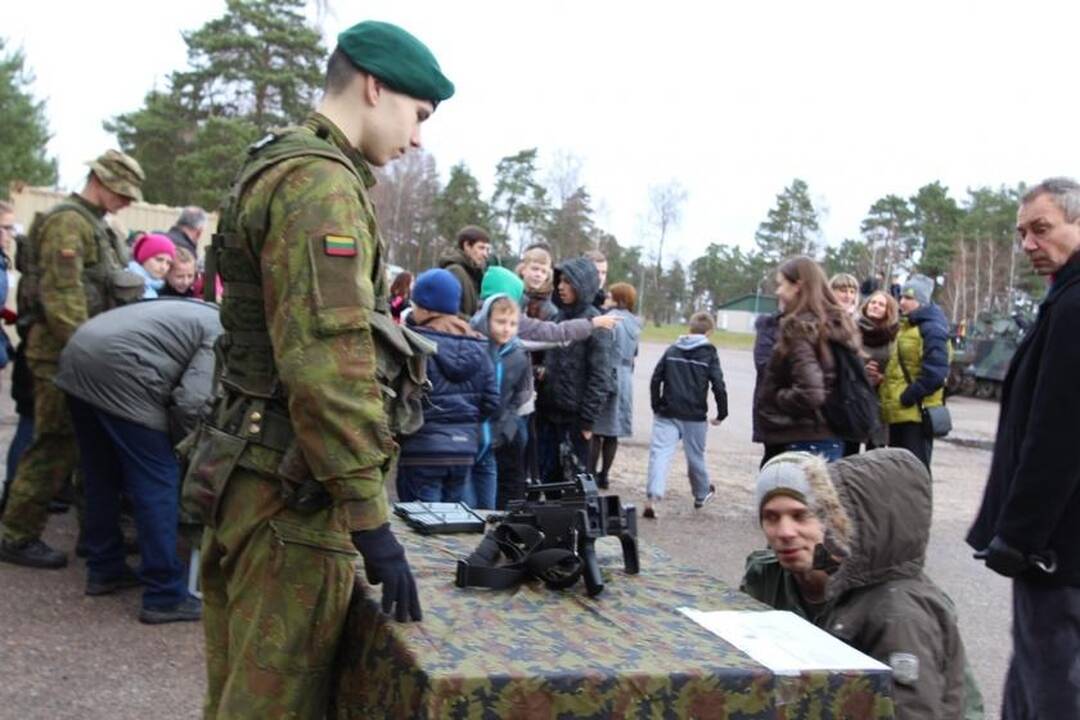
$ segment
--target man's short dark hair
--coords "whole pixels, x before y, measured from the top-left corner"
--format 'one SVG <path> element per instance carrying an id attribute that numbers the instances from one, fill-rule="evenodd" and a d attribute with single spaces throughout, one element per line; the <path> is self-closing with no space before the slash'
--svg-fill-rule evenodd
<path id="1" fill-rule="evenodd" d="M 463 249 L 467 245 L 471 246 L 479 242 L 491 243 L 490 236 L 486 230 L 478 226 L 474 226 L 470 225 L 463 228 L 457 234 L 456 242 L 458 249 Z"/>
<path id="2" fill-rule="evenodd" d="M 336 47 L 328 61 L 324 88 L 327 95 L 337 95 L 344 91 L 360 71 L 352 62 L 340 47 Z"/>

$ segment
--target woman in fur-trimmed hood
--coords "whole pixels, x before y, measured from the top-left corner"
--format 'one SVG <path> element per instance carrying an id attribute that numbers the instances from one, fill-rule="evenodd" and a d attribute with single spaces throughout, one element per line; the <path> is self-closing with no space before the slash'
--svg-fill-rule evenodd
<path id="1" fill-rule="evenodd" d="M 821 454 L 832 461 L 842 455 L 842 444 L 824 419 L 823 410 L 827 396 L 835 384 L 836 362 L 828 343 L 832 341 L 859 352 L 857 332 L 849 313 L 837 302 L 819 265 L 810 257 L 800 256 L 784 261 L 776 273 L 777 291 L 781 312 L 777 341 L 756 394 L 754 424 L 763 443 L 779 450 L 805 450 Z"/>

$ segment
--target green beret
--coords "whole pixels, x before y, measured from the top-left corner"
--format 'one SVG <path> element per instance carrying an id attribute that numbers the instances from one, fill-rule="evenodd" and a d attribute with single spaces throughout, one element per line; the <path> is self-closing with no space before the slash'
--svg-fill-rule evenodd
<path id="1" fill-rule="evenodd" d="M 454 92 L 454 84 L 442 74 L 439 64 L 429 49 L 418 39 L 400 27 L 389 23 L 373 21 L 364 21 L 338 34 L 338 46 L 357 68 L 374 75 L 392 89 L 415 98 L 430 101 L 435 104 L 452 96 Z"/>

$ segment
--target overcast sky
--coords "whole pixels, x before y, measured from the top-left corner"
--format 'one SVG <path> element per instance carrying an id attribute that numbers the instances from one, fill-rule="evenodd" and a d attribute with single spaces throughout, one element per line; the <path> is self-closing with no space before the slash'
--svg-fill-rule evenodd
<path id="1" fill-rule="evenodd" d="M 535 145 L 548 162 L 559 151 L 579 155 L 600 223 L 626 245 L 650 243 L 641 219 L 647 210 L 649 186 L 678 178 L 690 195 L 671 249 L 690 261 L 711 241 L 753 246 L 753 233 L 781 189 L 797 176 L 806 180 L 823 217 L 823 240 L 833 244 L 858 235 L 859 224 L 873 200 L 891 192 L 907 196 L 925 183 L 941 179 L 959 199 L 967 187 L 1035 182 L 1049 175 L 1077 175 L 1080 146 L 1070 134 L 1079 113 L 1075 80 L 1080 3 L 905 2 L 564 2 L 333 1 L 321 25 L 329 47 L 340 30 L 365 18 L 399 23 L 429 44 L 458 90 L 423 127 L 425 147 L 436 157 L 444 181 L 451 165 L 464 160 L 489 192 L 497 159 Z M 85 171 L 81 163 L 117 142 L 102 129 L 102 120 L 139 107 L 146 92 L 187 63 L 181 33 L 223 13 L 224 0 L 61 2 L 8 2 L 0 21 L 0 36 L 23 50 L 36 77 L 33 93 L 46 100 L 63 187 L 76 187 Z"/>

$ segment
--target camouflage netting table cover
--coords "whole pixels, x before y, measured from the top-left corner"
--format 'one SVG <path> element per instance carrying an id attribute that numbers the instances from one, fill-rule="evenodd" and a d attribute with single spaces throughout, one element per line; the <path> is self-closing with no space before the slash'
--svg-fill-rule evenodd
<path id="1" fill-rule="evenodd" d="M 480 535 L 421 536 L 395 520 L 395 531 L 406 550 L 420 589 L 425 621 L 406 625 L 392 622 L 378 612 L 379 589 L 368 586 L 360 571 L 342 651 L 336 706 L 337 720 L 428 718 L 474 720 L 496 719 L 533 720 L 594 718 L 735 720 L 770 719 L 893 718 L 888 673 L 805 673 L 800 676 L 779 678 L 743 653 L 675 610 L 686 605 L 701 610 L 762 610 L 768 608 L 698 570 L 677 565 L 659 551 L 642 544 L 640 576 L 625 575 L 618 540 L 610 537 L 596 543 L 606 585 L 602 594 L 590 600 L 580 582 L 570 590 L 554 591 L 535 581 L 513 590 L 459 589 L 453 584 L 456 559 L 467 556 L 479 542 Z"/>

